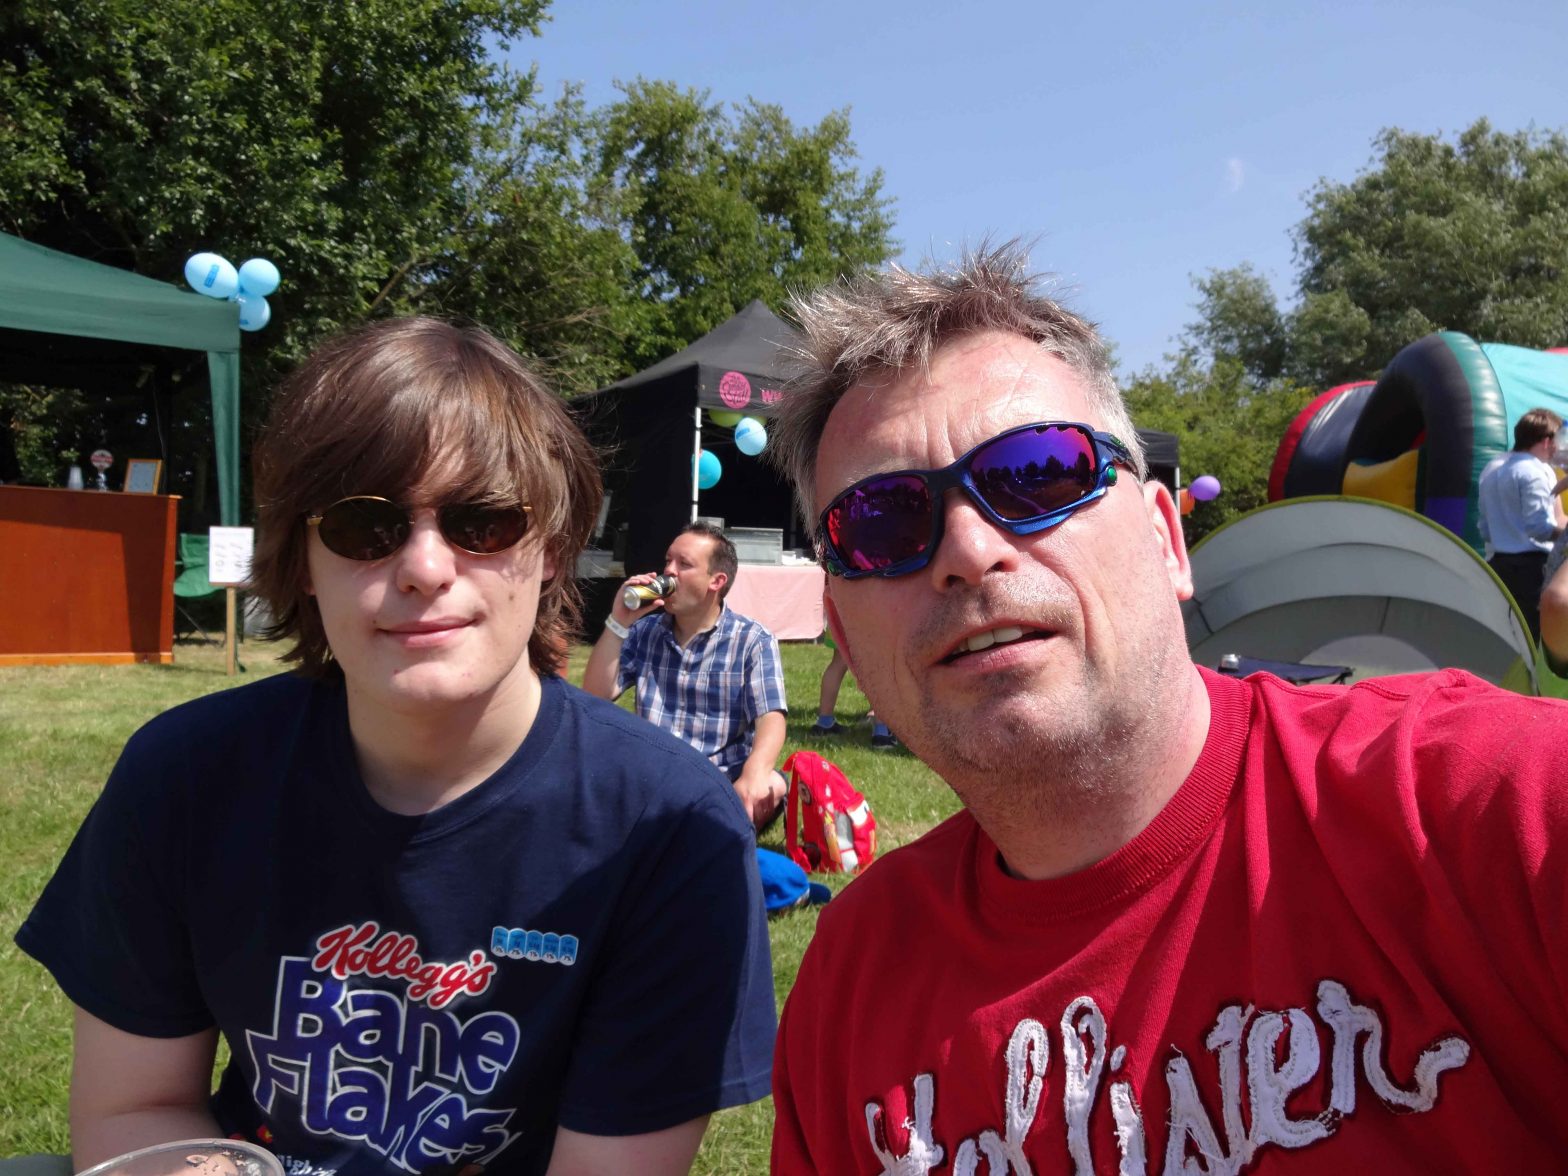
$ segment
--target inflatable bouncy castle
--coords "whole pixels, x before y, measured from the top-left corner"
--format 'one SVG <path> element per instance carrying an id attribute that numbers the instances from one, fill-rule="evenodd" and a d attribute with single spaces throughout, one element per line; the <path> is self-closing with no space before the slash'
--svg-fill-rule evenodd
<path id="1" fill-rule="evenodd" d="M 1545 406 L 1568 419 L 1568 350 L 1543 351 L 1502 344 L 1482 344 L 1459 332 L 1440 332 L 1416 341 L 1398 353 L 1377 381 L 1341 385 L 1320 395 L 1299 414 L 1284 436 L 1271 469 L 1270 500 L 1320 495 L 1343 495 L 1376 499 L 1413 510 L 1457 534 L 1479 552 L 1483 546 L 1478 527 L 1477 485 L 1485 465 L 1511 448 L 1513 423 L 1529 409 Z"/>

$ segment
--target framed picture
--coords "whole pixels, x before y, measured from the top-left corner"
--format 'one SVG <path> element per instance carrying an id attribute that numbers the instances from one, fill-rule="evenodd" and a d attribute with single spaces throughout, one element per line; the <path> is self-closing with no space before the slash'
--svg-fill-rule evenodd
<path id="1" fill-rule="evenodd" d="M 128 459 L 123 489 L 127 493 L 156 494 L 158 490 L 162 461 L 157 459 Z"/>

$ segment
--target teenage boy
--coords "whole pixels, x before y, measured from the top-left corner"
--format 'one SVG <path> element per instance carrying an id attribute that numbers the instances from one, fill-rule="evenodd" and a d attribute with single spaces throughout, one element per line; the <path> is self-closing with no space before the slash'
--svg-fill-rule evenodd
<path id="1" fill-rule="evenodd" d="M 562 647 L 576 620 L 573 570 L 600 501 L 599 473 L 590 447 L 552 393 L 492 335 L 424 318 L 381 322 L 321 347 L 281 389 L 256 452 L 257 542 L 253 578 L 298 671 L 191 702 L 155 719 L 136 734 L 16 941 L 48 968 L 76 1007 L 71 1113 L 75 1169 L 153 1142 L 230 1134 L 267 1144 L 292 1172 L 354 1176 L 357 1172 L 678 1173 L 688 1170 L 710 1112 L 766 1094 L 774 1012 L 767 940 L 749 822 L 724 778 L 687 746 L 562 682 Z M 219 1032 L 231 1054 L 216 1094 L 209 1091 Z"/>

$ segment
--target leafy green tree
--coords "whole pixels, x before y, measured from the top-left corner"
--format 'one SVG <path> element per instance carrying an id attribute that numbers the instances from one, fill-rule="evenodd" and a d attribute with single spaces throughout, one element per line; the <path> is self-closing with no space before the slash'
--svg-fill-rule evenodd
<path id="1" fill-rule="evenodd" d="M 1207 364 L 1189 349 L 1171 358 L 1167 370 L 1150 369 L 1128 381 L 1124 391 L 1132 417 L 1139 426 L 1173 432 L 1180 438 L 1182 475 L 1188 484 L 1199 475 L 1214 475 L 1223 486 L 1219 499 L 1198 503 L 1183 522 L 1189 545 L 1228 521 L 1266 502 L 1269 469 L 1288 424 L 1313 396 L 1312 390 L 1280 380 L 1259 384 L 1236 357 L 1224 357 Z"/>
<path id="2" fill-rule="evenodd" d="M 1372 317 L 1343 288 L 1322 292 L 1307 293 L 1287 319 L 1286 369 L 1294 379 L 1322 390 L 1349 381 L 1375 378 L 1382 366 L 1392 359 L 1404 343 L 1395 344 L 1380 359 L 1371 358 L 1378 345 L 1372 343 Z M 1411 342 L 1431 332 L 1432 327 L 1407 321 L 1393 335 Z"/>
<path id="3" fill-rule="evenodd" d="M 1283 313 L 1266 281 L 1248 266 L 1212 271 L 1197 280 L 1199 320 L 1189 326 L 1185 342 L 1212 357 L 1234 357 L 1259 381 L 1282 375 L 1320 388 L 1374 376 L 1403 346 L 1438 329 L 1454 329 L 1485 340 L 1540 347 L 1568 343 L 1568 139 L 1558 132 L 1496 132 L 1482 119 L 1449 142 L 1440 137 L 1388 129 L 1378 136 L 1373 166 L 1347 184 L 1325 179 L 1309 194 L 1307 215 L 1294 230 L 1299 268 L 1295 307 Z"/>
<path id="4" fill-rule="evenodd" d="M 80 456 L 81 449 L 77 439 L 80 430 L 69 427 L 86 416 L 86 403 L 78 390 L 0 384 L 0 481 L 48 482 Z"/>
<path id="5" fill-rule="evenodd" d="M 1199 293 L 1199 319 L 1187 328 L 1187 338 L 1203 351 L 1216 356 L 1227 356 L 1238 360 L 1249 375 L 1262 382 L 1280 377 L 1286 361 L 1286 325 L 1268 281 L 1246 263 L 1228 270 L 1212 270 L 1193 281 Z"/>
<path id="6" fill-rule="evenodd" d="M 624 98 L 603 111 L 598 143 L 600 179 L 619 194 L 621 227 L 637 258 L 633 278 L 646 319 L 626 355 L 634 368 L 652 362 L 715 327 L 754 298 L 779 308 L 791 288 L 816 285 L 892 257 L 890 201 L 881 195 L 882 172 L 859 173 L 847 112 L 830 114 L 814 127 L 796 128 L 777 106 L 751 101 L 730 115 L 703 92 L 684 90 L 671 83 L 639 79 L 622 87 Z"/>
<path id="7" fill-rule="evenodd" d="M 414 307 L 469 315 L 500 331 L 547 368 L 557 385 L 568 392 L 590 391 L 662 358 L 715 327 L 755 297 L 780 308 L 790 287 L 818 284 L 892 256 L 888 202 L 880 194 L 880 171 L 863 178 L 855 167 L 847 115 L 830 115 L 814 128 L 796 128 L 778 107 L 754 103 L 731 110 L 669 82 L 638 81 L 623 87 L 624 98 L 598 111 L 585 110 L 578 94 L 569 91 L 548 110 L 527 110 L 512 132 L 508 169 L 485 198 L 476 198 L 470 227 L 409 297 Z"/>
<path id="8" fill-rule="evenodd" d="M 294 0 L 258 5 L 229 0 L 18 0 L 0 9 L 0 228 L 78 255 L 176 281 L 196 249 L 275 260 L 284 276 L 266 332 L 246 340 L 243 381 L 247 425 L 256 425 L 275 380 L 323 337 L 370 316 L 424 311 L 479 320 L 538 361 L 567 393 L 598 387 L 682 347 L 755 297 L 779 306 L 789 286 L 813 284 L 893 254 L 880 172 L 859 173 L 844 113 L 798 129 L 776 107 L 754 103 L 731 112 L 669 82 L 635 82 L 605 111 L 587 111 L 576 92 L 540 105 L 532 76 L 507 70 L 493 49 L 537 30 L 547 0 L 358 0 L 350 5 Z M 203 386 L 199 356 L 187 367 L 148 366 L 113 400 L 0 389 L 0 425 L 12 442 L 2 461 L 56 477 L 56 466 L 108 439 L 155 453 L 168 440 L 170 487 L 200 507 L 210 440 L 207 401 L 179 390 Z"/>
<path id="9" fill-rule="evenodd" d="M 247 414 L 254 422 L 277 375 L 326 334 L 369 314 L 405 308 L 471 222 L 469 199 L 507 171 L 510 120 L 532 92 L 532 78 L 497 66 L 488 45 L 536 32 L 546 0 L 359 0 L 351 5 L 282 0 L 260 5 L 234 0 L 14 0 L 0 8 L 0 228 L 45 245 L 150 275 L 178 279 L 188 254 L 207 247 L 233 259 L 268 256 L 285 275 L 267 332 L 246 345 L 244 378 Z M 204 448 L 170 469 L 172 488 L 190 495 Z M 123 436 L 141 416 L 160 417 L 156 388 L 114 431 Z M 207 410 L 200 397 L 185 397 L 180 412 L 201 431 Z"/>
<path id="10" fill-rule="evenodd" d="M 464 317 L 483 323 L 533 359 L 556 387 L 569 394 L 595 389 L 631 371 L 627 341 L 637 336 L 644 318 L 635 291 L 636 256 L 620 223 L 618 194 L 598 177 L 594 156 L 596 121 L 575 92 L 568 92 L 546 109 L 519 109 L 509 157 L 484 183 L 474 183 L 469 214 L 438 257 L 429 260 L 416 280 L 404 286 L 400 309 Z"/>
<path id="11" fill-rule="evenodd" d="M 1337 354 L 1324 354 L 1315 375 L 1329 383 L 1374 372 L 1404 345 L 1436 329 L 1456 329 L 1485 340 L 1540 347 L 1568 342 L 1568 138 L 1557 132 L 1498 132 L 1483 118 L 1453 141 L 1391 129 L 1378 136 L 1375 166 L 1346 185 L 1323 180 L 1308 198 L 1309 213 L 1295 232 L 1305 298 L 1339 293 L 1367 317 L 1360 350 L 1353 348 L 1354 323 L 1339 309 L 1299 328 L 1328 321 L 1342 331 Z"/>
<path id="12" fill-rule="evenodd" d="M 0 122 L 0 227 L 35 241 L 148 274 L 180 275 L 184 257 L 204 246 L 233 257 L 268 255 L 284 270 L 274 347 L 296 353 L 313 340 L 323 319 L 334 325 L 363 313 L 436 254 L 462 219 L 466 178 L 505 154 L 504 130 L 512 111 L 530 95 L 533 80 L 492 63 L 485 41 L 536 31 L 545 0 L 369 0 L 343 5 L 293 0 L 257 5 L 231 0 L 19 0 L 0 13 L 0 109 L 20 112 Z"/>

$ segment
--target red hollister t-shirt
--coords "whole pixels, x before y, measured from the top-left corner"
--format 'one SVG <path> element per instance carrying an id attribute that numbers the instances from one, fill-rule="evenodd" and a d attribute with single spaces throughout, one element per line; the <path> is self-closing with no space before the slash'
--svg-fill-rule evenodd
<path id="1" fill-rule="evenodd" d="M 1453 670 L 1337 688 L 1294 688 L 1264 675 L 1240 682 L 1205 673 L 1214 717 L 1200 760 L 1170 803 L 1138 837 L 1101 863 L 1067 877 L 1030 883 L 1004 874 L 994 845 L 965 812 L 881 860 L 826 909 L 784 1013 L 774 1068 L 776 1173 L 1022 1173 L 1511 1172 L 1560 1170 L 1568 1160 L 1568 1016 L 1564 1007 L 1567 840 L 1553 836 L 1568 828 L 1568 704 L 1513 696 Z"/>

